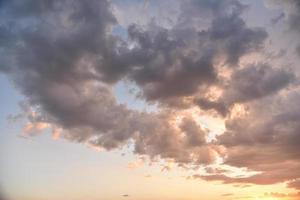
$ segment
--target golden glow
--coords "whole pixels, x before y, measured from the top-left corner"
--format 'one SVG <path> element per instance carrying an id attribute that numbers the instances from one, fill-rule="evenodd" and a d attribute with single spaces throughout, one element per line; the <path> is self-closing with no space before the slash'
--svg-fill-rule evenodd
<path id="1" fill-rule="evenodd" d="M 32 123 L 34 122 L 28 122 L 24 128 L 23 129 L 23 133 L 25 134 L 29 134 L 35 132 L 39 132 L 49 127 L 49 124 L 48 123 L 40 122 Z"/>

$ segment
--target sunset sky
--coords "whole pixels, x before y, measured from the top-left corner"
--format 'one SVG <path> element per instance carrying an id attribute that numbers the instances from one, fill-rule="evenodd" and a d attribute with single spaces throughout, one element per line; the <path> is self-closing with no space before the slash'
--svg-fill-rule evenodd
<path id="1" fill-rule="evenodd" d="M 63 0 L 0 0 L 0 200 L 221 200 L 300 200 L 300 0 Z"/>

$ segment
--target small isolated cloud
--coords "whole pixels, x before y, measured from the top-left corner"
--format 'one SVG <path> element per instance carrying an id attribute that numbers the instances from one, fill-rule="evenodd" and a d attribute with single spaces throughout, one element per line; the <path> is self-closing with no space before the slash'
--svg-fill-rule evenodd
<path id="1" fill-rule="evenodd" d="M 235 195 L 232 193 L 226 193 L 221 195 L 224 197 L 227 197 Z"/>
<path id="2" fill-rule="evenodd" d="M 141 158 L 137 159 L 136 161 L 128 163 L 127 168 L 130 169 L 136 169 L 144 166 L 145 162 L 145 159 Z"/>

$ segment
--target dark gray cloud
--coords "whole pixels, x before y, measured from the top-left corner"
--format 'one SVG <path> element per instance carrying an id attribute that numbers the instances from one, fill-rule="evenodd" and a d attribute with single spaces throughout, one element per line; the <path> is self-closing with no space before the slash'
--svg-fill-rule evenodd
<path id="1" fill-rule="evenodd" d="M 243 68 L 235 70 L 230 77 L 230 81 L 222 86 L 224 91 L 222 96 L 218 100 L 212 101 L 207 99 L 199 98 L 195 100 L 195 103 L 205 110 L 213 109 L 223 116 L 229 113 L 230 109 L 234 104 L 239 103 L 244 103 L 252 101 L 257 100 L 270 95 L 275 94 L 282 89 L 287 87 L 291 83 L 295 80 L 295 78 L 292 72 L 282 69 L 273 69 L 270 65 L 263 63 L 257 63 L 248 65 Z"/>
<path id="2" fill-rule="evenodd" d="M 114 46 L 118 39 L 108 35 L 109 29 L 116 21 L 110 10 L 108 1 L 91 1 L 87 4 L 80 1 L 41 1 L 37 3 L 33 1 L 11 1 L 4 4 L 3 10 L 6 20 L 2 19 L 3 27 L 12 33 L 10 43 L 3 46 L 9 55 L 9 68 L 8 73 L 15 82 L 17 86 L 26 97 L 31 106 L 36 107 L 40 116 L 36 117 L 35 121 L 54 124 L 65 129 L 67 133 L 66 137 L 75 141 L 84 142 L 96 137 L 97 142 L 107 149 L 116 148 L 123 142 L 130 138 L 135 130 L 126 130 L 134 116 L 125 106 L 118 105 L 111 91 L 110 86 L 104 83 L 104 79 L 100 74 L 95 72 L 95 68 L 103 62 L 107 63 L 115 56 L 112 52 Z"/>
<path id="3" fill-rule="evenodd" d="M 42 114 L 39 120 L 51 123 L 56 123 L 64 128 L 69 129 L 85 126 L 95 129 L 101 132 L 108 132 L 119 123 L 120 125 L 121 116 L 125 117 L 127 110 L 122 106 L 116 105 L 115 99 L 110 92 L 109 87 L 97 81 L 101 79 L 100 75 L 93 72 L 93 60 L 100 59 L 102 54 L 106 51 L 105 45 L 111 46 L 115 40 L 106 35 L 110 25 L 117 23 L 114 17 L 109 10 L 109 3 L 105 1 L 90 1 L 89 5 L 78 1 L 40 1 L 37 3 L 34 1 L 10 1 L 3 7 L 6 18 L 6 22 L 11 24 L 11 26 L 5 26 L 13 33 L 14 41 L 9 45 L 4 46 L 10 55 L 9 72 L 17 86 L 28 99 L 31 105 L 37 107 Z M 88 139 L 88 133 L 83 133 L 78 140 Z M 126 139 L 126 133 L 120 140 Z M 115 123 L 108 119 L 116 119 Z M 118 135 L 115 131 L 111 135 Z M 110 144 L 116 148 L 117 145 Z"/>
<path id="4" fill-rule="evenodd" d="M 222 116 L 224 117 L 228 114 L 229 110 L 229 106 L 225 104 L 225 103 L 220 100 L 216 101 L 212 101 L 208 99 L 204 98 L 198 98 L 196 99 L 195 100 L 195 104 L 199 106 L 201 109 L 206 110 L 214 110 Z"/>
<path id="5" fill-rule="evenodd" d="M 262 46 L 264 40 L 267 36 L 267 33 L 261 28 L 252 28 L 247 27 L 243 19 L 239 15 L 239 13 L 233 13 L 233 14 L 214 19 L 212 25 L 210 32 L 210 36 L 213 41 L 218 41 L 220 46 L 221 50 L 226 55 L 228 64 L 233 65 L 237 64 L 240 58 L 247 53 L 259 50 Z"/>
<path id="6" fill-rule="evenodd" d="M 136 153 L 165 158 L 171 158 L 178 162 L 212 163 L 216 156 L 206 145 L 205 136 L 205 131 L 191 119 L 183 121 L 179 131 L 169 121 L 173 117 L 163 112 L 158 114 L 149 114 L 131 110 L 124 105 L 119 105 L 112 92 L 112 84 L 125 77 L 139 84 L 146 98 L 163 98 L 163 96 L 178 96 L 194 93 L 199 84 L 211 82 L 215 76 L 211 60 L 201 55 L 193 60 L 191 55 L 184 55 L 182 51 L 190 47 L 186 45 L 182 46 L 180 38 L 171 39 L 171 33 L 165 29 L 154 24 L 148 26 L 150 30 L 142 31 L 135 25 L 130 26 L 128 30 L 131 41 L 124 41 L 120 38 L 111 34 L 110 30 L 116 21 L 110 9 L 110 4 L 106 1 L 90 1 L 86 3 L 79 1 L 40 1 L 36 4 L 29 0 L 25 2 L 12 1 L 4 3 L 2 14 L 6 17 L 1 20 L 4 35 L 11 39 L 1 47 L 9 56 L 7 61 L 1 63 L 8 66 L 7 74 L 11 77 L 34 111 L 25 110 L 31 124 L 24 130 L 32 129 L 38 131 L 49 124 L 53 126 L 53 131 L 56 135 L 56 129 L 62 129 L 63 137 L 72 141 L 88 143 L 94 146 L 110 150 L 121 146 L 132 140 L 135 145 Z M 137 45 L 133 48 L 128 46 L 132 42 Z M 179 87 L 172 87 L 180 82 Z"/>
<path id="7" fill-rule="evenodd" d="M 129 35 L 133 41 L 137 42 L 137 47 L 133 49 L 135 59 L 141 57 L 130 75 L 130 79 L 133 79 L 136 83 L 142 87 L 144 96 L 149 100 L 156 99 L 161 99 L 191 95 L 195 93 L 202 84 L 209 84 L 216 79 L 210 51 L 198 51 L 189 50 L 189 48 L 194 48 L 184 43 L 190 43 L 189 39 L 181 38 L 182 36 L 176 36 L 176 30 L 167 30 L 153 24 L 149 26 L 148 30 L 140 30 L 138 27 L 134 26 L 129 27 Z M 182 53 L 186 50 L 186 55 Z"/>
<path id="8" fill-rule="evenodd" d="M 232 76 L 230 83 L 229 83 L 223 98 L 229 103 L 234 102 L 245 102 L 264 97 L 276 92 L 281 89 L 286 87 L 294 78 L 293 74 L 283 69 L 274 69 L 267 64 L 261 63 L 257 63 L 259 64 L 249 65 L 244 68 L 235 71 Z"/>
<path id="9" fill-rule="evenodd" d="M 199 92 L 200 89 L 206 88 L 218 82 L 216 69 L 217 67 L 216 63 L 225 56 L 224 62 L 231 66 L 238 65 L 240 58 L 249 53 L 260 50 L 268 34 L 261 28 L 252 28 L 248 27 L 240 15 L 246 7 L 236 1 L 213 2 L 209 1 L 188 1 L 183 3 L 183 8 L 177 23 L 171 28 L 162 28 L 153 21 L 145 28 L 134 25 L 130 26 L 128 30 L 129 36 L 135 46 L 129 55 L 132 67 L 129 69 L 127 77 L 139 85 L 142 89 L 144 98 L 148 100 L 160 100 L 169 104 L 181 98 L 193 95 Z M 193 12 L 196 5 L 200 10 L 206 8 L 212 15 L 211 19 L 208 23 L 208 27 L 201 30 L 193 25 L 187 27 L 181 24 L 187 18 L 199 19 L 203 16 L 197 12 Z"/>
<path id="10" fill-rule="evenodd" d="M 183 97 L 191 96 L 206 88 L 218 82 L 217 66 L 215 62 L 222 57 L 226 57 L 226 62 L 231 65 L 237 65 L 240 58 L 247 53 L 260 49 L 267 34 L 263 29 L 248 27 L 240 15 L 246 7 L 236 1 L 213 2 L 209 1 L 187 1 L 184 5 L 177 23 L 171 28 L 164 28 L 158 25 L 153 21 L 145 28 L 138 25 L 132 25 L 128 28 L 129 42 L 108 33 L 110 28 L 117 22 L 109 9 L 109 5 L 106 1 L 84 4 L 80 2 L 68 2 L 42 1 L 36 4 L 30 1 L 22 3 L 12 1 L 4 4 L 3 14 L 5 18 L 2 27 L 4 36 L 13 38 L 5 48 L 5 52 L 9 52 L 8 61 L 3 63 L 7 69 L 12 70 L 18 75 L 17 81 L 22 82 L 27 79 L 27 86 L 21 87 L 24 93 L 37 94 L 39 89 L 43 90 L 49 82 L 55 81 L 75 85 L 75 82 L 94 80 L 109 84 L 114 83 L 123 78 L 131 80 L 141 87 L 143 96 L 146 100 L 153 101 L 159 100 L 170 105 L 179 105 Z M 207 29 L 199 30 L 195 27 L 183 27 L 179 25 L 184 17 L 200 18 L 199 14 L 188 12 L 196 6 L 192 4 L 198 5 L 199 9 L 205 8 L 213 14 Z M 22 73 L 17 72 L 22 67 Z M 8 28 L 8 23 L 13 24 Z"/>

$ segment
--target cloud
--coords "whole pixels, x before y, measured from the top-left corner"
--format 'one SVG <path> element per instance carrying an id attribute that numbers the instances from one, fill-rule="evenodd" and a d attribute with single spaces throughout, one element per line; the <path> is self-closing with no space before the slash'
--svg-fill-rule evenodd
<path id="1" fill-rule="evenodd" d="M 142 167 L 143 167 L 144 163 L 145 163 L 145 159 L 141 158 L 139 158 L 139 159 L 133 162 L 128 163 L 127 168 L 130 169 L 136 169 Z"/>
<path id="2" fill-rule="evenodd" d="M 30 123 L 27 123 L 23 130 L 23 133 L 27 135 L 33 134 L 37 132 L 39 132 L 47 128 L 48 128 L 49 125 L 47 123 L 39 122 L 38 122 L 34 124 L 29 122 Z"/>
<path id="3" fill-rule="evenodd" d="M 216 158 L 217 154 L 216 150 L 207 145 L 205 137 L 206 131 L 191 118 L 186 118 L 177 125 L 173 125 L 171 113 L 175 114 L 177 110 L 158 113 L 143 113 L 129 109 L 124 105 L 119 105 L 116 100 L 112 91 L 113 84 L 124 78 L 131 80 L 141 87 L 144 99 L 164 102 L 172 98 L 180 102 L 184 96 L 191 95 L 198 91 L 199 85 L 206 87 L 216 81 L 216 75 L 212 59 L 217 56 L 217 47 L 204 47 L 199 50 L 197 46 L 192 45 L 194 41 L 205 39 L 211 34 L 209 29 L 201 38 L 197 29 L 188 30 L 176 28 L 167 29 L 152 22 L 144 29 L 138 25 L 129 25 L 128 30 L 129 40 L 125 41 L 120 37 L 111 34 L 111 30 L 117 21 L 112 13 L 110 3 L 106 1 L 94 1 L 84 4 L 80 1 L 42 1 L 37 4 L 29 0 L 25 3 L 14 1 L 4 2 L 2 14 L 6 17 L 1 20 L 1 28 L 13 34 L 5 34 L 12 39 L 2 47 L 9 53 L 8 61 L 1 64 L 8 67 L 7 73 L 14 81 L 17 87 L 27 99 L 28 103 L 38 113 L 29 119 L 29 126 L 25 128 L 25 132 L 42 130 L 44 124 L 53 129 L 53 138 L 63 137 L 69 140 L 87 144 L 109 150 L 122 146 L 132 139 L 135 146 L 135 153 L 174 159 L 176 162 L 185 163 L 193 162 L 198 163 L 212 163 Z M 183 32 L 191 34 L 195 36 L 188 40 Z M 207 45 L 212 45 L 210 40 Z"/>
<path id="4" fill-rule="evenodd" d="M 299 97 L 298 88 L 284 96 L 269 97 L 254 104 L 249 104 L 248 113 L 242 116 L 238 115 L 226 121 L 226 132 L 222 135 L 218 136 L 217 141 L 226 147 L 226 154 L 224 162 L 229 165 L 239 167 L 245 167 L 250 170 L 260 172 L 259 174 L 250 177 L 242 178 L 227 177 L 221 174 L 214 176 L 204 177 L 208 180 L 221 180 L 227 183 L 240 182 L 259 184 L 274 184 L 299 178 L 300 173 L 299 168 L 300 164 L 299 159 L 299 146 L 297 145 L 299 140 L 299 127 L 297 122 L 299 119 L 299 107 L 296 103 Z"/>
<path id="5" fill-rule="evenodd" d="M 283 88 L 285 88 L 294 78 L 293 74 L 282 69 L 274 69 L 267 64 L 260 63 L 253 65 L 249 65 L 244 68 L 235 71 L 231 78 L 232 81 L 228 85 L 229 88 L 226 91 L 223 98 L 229 103 L 234 102 L 240 103 L 241 102 L 246 102 L 264 97 L 276 92 Z"/>
<path id="6" fill-rule="evenodd" d="M 300 190 L 300 180 L 298 179 L 299 180 L 292 181 L 288 183 L 288 187 L 294 188 L 298 190 Z"/>
<path id="7" fill-rule="evenodd" d="M 294 164 L 294 166 L 287 166 L 286 169 L 282 169 L 283 165 L 277 165 L 277 167 L 281 167 L 278 169 L 271 169 L 267 167 L 268 169 L 264 168 L 261 166 L 254 168 L 252 167 L 248 169 L 259 169 L 264 170 L 263 172 L 258 174 L 244 177 L 238 177 L 240 176 L 235 177 L 222 174 L 217 174 L 201 175 L 195 174 L 191 177 L 195 179 L 200 179 L 208 181 L 219 181 L 225 184 L 248 184 L 265 185 L 269 185 L 279 183 L 293 179 L 293 177 L 297 177 L 300 171 L 296 168 L 299 168 L 299 164 Z M 290 170 L 296 170 L 292 172 Z"/>
<path id="8" fill-rule="evenodd" d="M 282 20 L 285 16 L 285 13 L 282 13 L 276 17 L 272 18 L 271 21 L 273 25 L 277 24 L 278 22 Z"/>
<path id="9" fill-rule="evenodd" d="M 235 194 L 231 193 L 226 193 L 221 195 L 224 197 L 233 196 Z"/>
<path id="10" fill-rule="evenodd" d="M 195 100 L 195 103 L 204 110 L 208 110 L 213 109 L 223 116 L 226 116 L 229 112 L 230 108 L 235 104 L 240 103 L 245 103 L 250 101 L 257 100 L 270 95 L 275 94 L 282 89 L 287 87 L 291 83 L 293 82 L 295 78 L 292 72 L 282 69 L 276 69 L 272 68 L 269 64 L 260 63 L 253 64 L 247 65 L 243 68 L 235 70 L 230 77 L 230 80 L 225 84 L 221 87 L 224 87 L 222 96 L 218 99 L 214 101 L 209 100 L 204 98 L 199 98 Z"/>
<path id="11" fill-rule="evenodd" d="M 207 167 L 212 164 L 228 165 L 260 173 L 245 177 L 228 176 L 226 169 L 207 170 L 207 174 L 193 176 L 209 181 L 221 181 L 232 184 L 269 184 L 289 182 L 288 186 L 296 188 L 300 172 L 299 129 L 300 111 L 298 103 L 300 99 L 296 72 L 275 62 L 267 63 L 264 59 L 265 42 L 269 35 L 264 28 L 249 26 L 243 14 L 249 7 L 236 0 L 187 0 L 174 3 L 180 5 L 170 24 L 161 23 L 161 18 L 145 19 L 147 23 L 133 23 L 122 27 L 126 35 L 114 33 L 116 27 L 120 25 L 116 16 L 117 11 L 113 11 L 113 1 L 102 1 L 92 0 L 84 3 L 80 0 L 66 1 L 52 1 L 42 0 L 37 3 L 31 0 L 21 1 L 3 1 L 0 13 L 0 70 L 11 78 L 19 91 L 24 95 L 28 106 L 24 106 L 22 115 L 28 119 L 28 123 L 24 130 L 28 136 L 50 127 L 54 139 L 64 138 L 70 141 L 87 144 L 92 148 L 110 150 L 122 147 L 130 142 L 134 147 L 134 153 L 151 159 L 158 158 L 183 166 Z M 149 103 L 158 103 L 157 112 L 142 112 L 130 109 L 125 105 L 119 104 L 113 92 L 114 85 L 123 80 L 136 84 L 140 91 L 138 97 Z M 214 109 L 224 121 L 226 129 L 223 134 L 217 135 L 209 130 L 196 116 L 184 113 L 189 109 L 194 109 L 205 115 L 211 115 L 210 111 Z M 298 31 L 298 12 L 290 11 L 288 17 L 292 31 Z M 298 9 L 296 1 L 288 1 Z"/>
<path id="12" fill-rule="evenodd" d="M 299 197 L 300 195 L 300 193 L 284 193 L 273 192 L 269 193 L 265 193 L 264 196 L 269 197 L 281 198 L 292 197 Z"/>
<path id="13" fill-rule="evenodd" d="M 195 120 L 185 118 L 180 122 L 179 127 L 174 126 L 171 122 L 169 114 L 165 114 L 159 117 L 154 115 L 153 118 L 146 118 L 141 128 L 143 134 L 138 134 L 135 144 L 135 152 L 139 154 L 147 154 L 152 158 L 157 156 L 161 158 L 167 159 L 169 158 L 174 159 L 175 162 L 180 163 L 193 163 L 198 164 L 202 163 L 208 164 L 214 162 L 217 157 L 217 147 L 216 149 L 212 146 L 207 144 L 204 138 L 204 134 L 206 134 L 200 126 L 196 124 Z M 171 116 L 174 115 L 176 116 L 176 113 L 170 113 Z M 169 119 L 167 121 L 164 119 Z"/>
<path id="14" fill-rule="evenodd" d="M 178 100 L 182 97 L 190 96 L 198 93 L 203 87 L 206 88 L 218 82 L 218 80 L 215 62 L 226 56 L 224 61 L 231 65 L 237 65 L 241 57 L 251 52 L 260 50 L 267 35 L 266 31 L 260 28 L 249 28 L 239 14 L 243 11 L 243 6 L 235 1 L 228 1 L 224 9 L 219 10 L 217 7 L 223 7 L 222 3 L 216 2 L 212 4 L 208 1 L 188 1 L 184 3 L 183 8 L 177 23 L 173 28 L 162 28 L 153 21 L 145 28 L 134 25 L 130 26 L 128 30 L 130 39 L 134 42 L 135 46 L 132 50 L 132 59 L 136 67 L 132 71 L 129 78 L 142 88 L 143 96 L 148 100 L 161 100 L 165 102 L 175 98 Z M 199 31 L 197 26 L 184 27 L 181 22 L 186 18 L 191 18 L 196 19 L 200 17 L 198 13 L 193 12 L 194 6 L 186 6 L 191 4 L 200 7 L 207 6 L 214 15 L 209 23 L 209 27 Z M 233 6 L 234 11 L 230 13 L 225 12 Z"/>
<path id="15" fill-rule="evenodd" d="M 297 49 L 299 49 L 300 47 L 300 42 L 297 36 L 300 32 L 300 5 L 299 1 L 295 0 L 280 1 L 276 0 L 269 0 L 270 3 L 273 4 L 285 7 L 283 15 L 285 15 L 287 16 L 288 24 L 290 31 L 297 34 L 295 41 L 295 42 L 299 43 L 297 45 Z M 298 55 L 300 55 L 299 51 L 297 51 L 298 53 Z"/>

